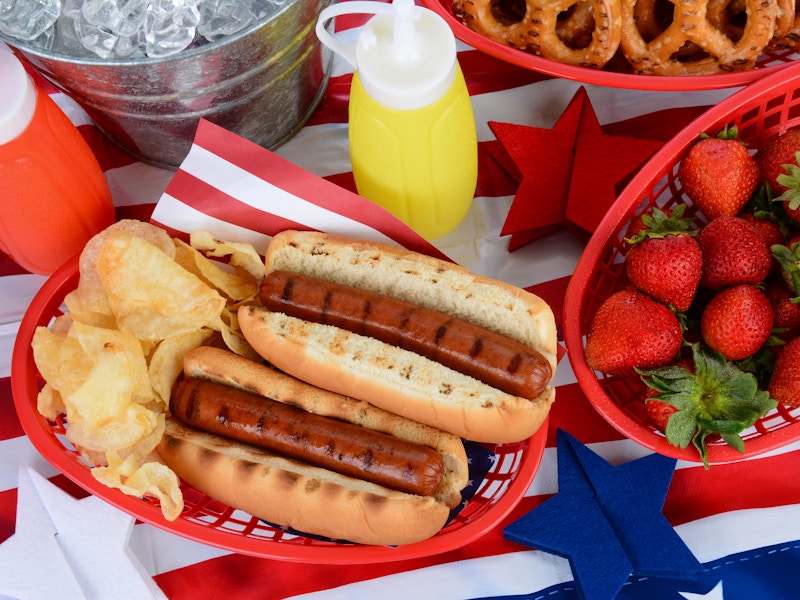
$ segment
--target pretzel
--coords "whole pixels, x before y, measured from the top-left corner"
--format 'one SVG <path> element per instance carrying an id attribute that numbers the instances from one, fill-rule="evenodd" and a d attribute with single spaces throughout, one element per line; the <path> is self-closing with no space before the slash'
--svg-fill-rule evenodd
<path id="1" fill-rule="evenodd" d="M 785 29 L 785 31 L 779 32 L 777 26 L 772 45 L 777 48 L 790 48 L 800 52 L 800 3 L 793 0 L 779 1 L 779 10 L 783 13 L 779 20 L 785 20 L 788 24 Z"/>
<path id="2" fill-rule="evenodd" d="M 708 0 L 707 13 L 707 19 L 715 27 L 726 34 L 730 39 L 737 40 L 741 38 L 744 29 L 742 23 L 747 20 L 745 0 Z M 789 34 L 795 24 L 795 0 L 776 0 L 776 15 L 774 33 L 769 45 L 780 45 L 782 40 Z"/>
<path id="3" fill-rule="evenodd" d="M 457 0 L 462 10 L 465 24 L 473 30 L 494 40 L 562 63 L 595 68 L 600 68 L 613 57 L 619 46 L 621 34 L 619 0 L 527 0 L 524 15 L 520 9 L 515 14 L 513 2 L 493 2 L 489 0 Z M 590 35 L 580 23 L 584 23 L 590 8 L 593 28 Z"/>
<path id="4" fill-rule="evenodd" d="M 564 44 L 571 48 L 580 48 L 585 47 L 591 42 L 591 36 L 595 26 L 594 14 L 592 4 L 589 0 L 580 0 L 567 11 L 558 16 L 556 31 L 558 38 L 564 42 Z"/>
<path id="5" fill-rule="evenodd" d="M 747 19 L 739 39 L 732 40 L 707 20 L 707 0 L 670 0 L 675 5 L 672 22 L 650 41 L 645 40 L 637 27 L 635 16 L 635 7 L 639 0 L 620 0 L 622 11 L 622 37 L 620 45 L 622 52 L 637 74 L 679 76 L 713 74 L 722 71 L 739 71 L 754 68 L 756 60 L 773 37 L 777 14 L 777 0 L 744 0 Z M 691 42 L 703 50 L 703 54 L 692 60 L 683 60 L 675 54 Z"/>

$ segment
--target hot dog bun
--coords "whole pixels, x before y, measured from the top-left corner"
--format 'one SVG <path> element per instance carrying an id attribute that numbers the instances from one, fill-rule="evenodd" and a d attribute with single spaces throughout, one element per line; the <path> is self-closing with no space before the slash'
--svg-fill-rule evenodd
<path id="1" fill-rule="evenodd" d="M 315 385 L 377 405 L 386 410 L 474 441 L 493 443 L 516 442 L 535 434 L 547 416 L 556 394 L 550 383 L 538 398 L 531 400 L 509 394 L 406 350 L 358 334 L 269 311 L 260 306 L 243 306 L 239 311 L 240 328 L 254 350 L 279 369 Z M 453 316 L 500 333 L 540 352 L 551 365 L 551 380 L 556 368 L 556 329 L 553 311 L 541 298 L 513 286 L 468 272 L 455 264 L 387 245 L 316 232 L 285 231 L 271 239 L 265 259 L 267 272 L 286 270 L 394 296 Z"/>
<path id="2" fill-rule="evenodd" d="M 217 348 L 201 347 L 187 354 L 184 361 L 184 376 L 207 379 L 297 406 L 309 411 L 370 428 L 437 449 L 445 460 L 445 477 L 436 492 L 427 497 L 400 492 L 280 456 L 276 454 L 188 427 L 171 418 L 167 420 L 166 431 L 157 449 L 159 456 L 181 479 L 213 498 L 275 524 L 293 528 L 302 532 L 364 544 L 393 545 L 411 543 L 431 537 L 443 527 L 452 508 L 461 501 L 461 490 L 467 485 L 468 471 L 466 454 L 462 441 L 457 437 L 384 411 L 364 402 L 319 389 L 268 367 Z"/>

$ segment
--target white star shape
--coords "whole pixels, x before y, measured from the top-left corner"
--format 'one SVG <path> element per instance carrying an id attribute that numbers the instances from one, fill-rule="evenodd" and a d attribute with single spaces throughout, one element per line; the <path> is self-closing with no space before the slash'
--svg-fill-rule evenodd
<path id="1" fill-rule="evenodd" d="M 93 496 L 77 500 L 31 469 L 20 466 L 17 496 L 16 532 L 0 545 L 0 594 L 23 600 L 54 598 L 166 598 L 128 545 L 135 519 Z"/>
<path id="2" fill-rule="evenodd" d="M 721 580 L 715 587 L 706 594 L 698 594 L 686 592 L 680 592 L 678 593 L 687 600 L 723 600 L 723 585 Z"/>

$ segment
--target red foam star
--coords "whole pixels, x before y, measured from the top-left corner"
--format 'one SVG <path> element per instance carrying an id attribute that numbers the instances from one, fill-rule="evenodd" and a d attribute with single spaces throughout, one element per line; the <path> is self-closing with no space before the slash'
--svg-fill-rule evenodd
<path id="1" fill-rule="evenodd" d="M 519 183 L 511 208 L 501 231 L 501 235 L 510 235 L 509 251 L 513 251 L 564 225 L 583 242 L 587 241 L 615 199 L 623 183 L 664 143 L 658 140 L 607 135 L 603 133 L 585 89 L 580 87 L 552 129 L 493 122 L 488 123 L 503 148 L 495 148 L 494 156 Z"/>

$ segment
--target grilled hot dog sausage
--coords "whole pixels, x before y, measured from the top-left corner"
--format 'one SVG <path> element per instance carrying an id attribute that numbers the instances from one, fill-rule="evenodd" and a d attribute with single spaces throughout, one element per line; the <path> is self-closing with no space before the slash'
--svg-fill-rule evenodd
<path id="1" fill-rule="evenodd" d="M 191 427 L 270 450 L 281 455 L 400 491 L 425 496 L 431 495 L 441 483 L 444 473 L 444 463 L 440 453 L 430 448 L 349 423 L 309 413 L 301 409 L 211 381 L 181 377 L 174 386 L 170 401 L 173 417 Z"/>
<path id="2" fill-rule="evenodd" d="M 343 285 L 288 271 L 273 271 L 262 280 L 259 293 L 261 301 L 267 309 L 312 322 L 331 325 L 414 352 L 510 394 L 533 400 L 543 393 L 551 379 L 551 366 L 544 356 L 535 350 L 504 336 L 443 313 L 383 294 Z"/>

